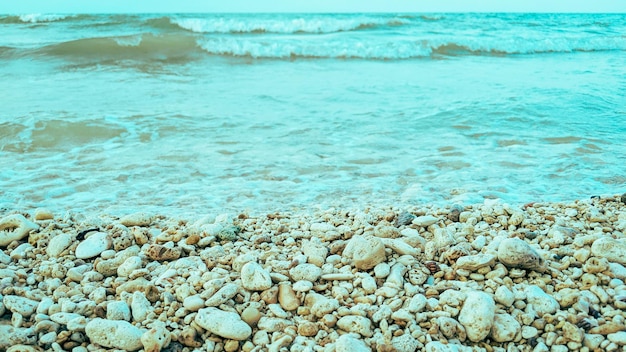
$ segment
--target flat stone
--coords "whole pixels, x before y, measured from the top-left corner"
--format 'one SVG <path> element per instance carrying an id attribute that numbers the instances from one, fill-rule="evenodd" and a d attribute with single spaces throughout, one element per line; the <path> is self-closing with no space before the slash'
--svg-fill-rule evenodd
<path id="1" fill-rule="evenodd" d="M 143 346 L 141 342 L 142 330 L 125 321 L 119 320 L 110 320 L 98 318 L 95 318 L 86 325 L 85 331 L 91 342 L 104 347 L 115 348 L 130 351 L 135 351 L 141 349 Z"/>
<path id="2" fill-rule="evenodd" d="M 157 244 L 151 244 L 145 249 L 145 253 L 150 259 L 158 261 L 172 261 L 178 259 L 180 256 L 182 251 L 180 247 L 168 247 L 163 245 Z"/>
<path id="3" fill-rule="evenodd" d="M 75 252 L 76 257 L 80 259 L 85 259 L 92 258 L 99 255 L 106 250 L 111 249 L 112 242 L 111 237 L 107 233 L 101 232 L 92 232 L 89 236 L 78 245 Z"/>
<path id="4" fill-rule="evenodd" d="M 468 339 L 475 342 L 483 341 L 489 334 L 494 323 L 495 311 L 495 302 L 491 296 L 481 291 L 471 291 L 467 293 L 467 297 L 459 314 L 458 321 L 462 324 L 466 331 Z"/>
<path id="5" fill-rule="evenodd" d="M 25 237 L 32 231 L 39 229 L 39 225 L 26 219 L 22 214 L 13 214 L 5 217 L 0 220 L 0 247 L 8 246 L 11 242 L 20 240 Z"/>
<path id="6" fill-rule="evenodd" d="M 412 224 L 420 226 L 425 227 L 432 225 L 438 222 L 439 218 L 429 215 L 425 215 L 423 216 L 419 216 L 414 219 L 413 218 Z"/>
<path id="7" fill-rule="evenodd" d="M 215 307 L 227 302 L 230 299 L 236 295 L 239 289 L 237 285 L 233 283 L 226 284 L 215 293 L 211 297 L 204 302 L 207 307 Z"/>
<path id="8" fill-rule="evenodd" d="M 120 219 L 120 223 L 125 226 L 148 226 L 152 223 L 153 219 L 149 214 L 141 212 L 130 214 L 125 216 Z"/>
<path id="9" fill-rule="evenodd" d="M 456 268 L 460 269 L 464 269 L 474 271 L 483 267 L 495 265 L 496 256 L 489 254 L 478 254 L 476 255 L 471 255 L 463 256 L 457 259 L 456 264 Z"/>
<path id="10" fill-rule="evenodd" d="M 251 327 L 243 321 L 237 313 L 223 311 L 216 308 L 210 307 L 208 308 L 200 309 L 195 318 L 195 322 L 200 326 L 210 332 L 221 337 L 242 341 L 246 339 L 253 333 Z"/>
<path id="11" fill-rule="evenodd" d="M 614 239 L 610 237 L 602 237 L 593 242 L 591 248 L 591 252 L 595 257 L 606 258 L 610 262 L 622 264 L 626 264 L 626 255 L 623 254 L 626 253 L 626 242 Z"/>
<path id="12" fill-rule="evenodd" d="M 19 314 L 26 318 L 30 316 L 34 313 L 38 306 L 39 302 L 25 297 L 10 295 L 6 295 L 8 296 L 4 296 L 3 301 L 4 306 L 12 312 Z"/>

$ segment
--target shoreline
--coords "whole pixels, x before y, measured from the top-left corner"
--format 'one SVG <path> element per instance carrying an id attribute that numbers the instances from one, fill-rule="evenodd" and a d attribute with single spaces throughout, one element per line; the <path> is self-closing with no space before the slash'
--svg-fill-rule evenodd
<path id="1" fill-rule="evenodd" d="M 218 215 L 188 221 L 154 214 L 137 213 L 121 217 L 66 212 L 64 216 L 42 209 L 28 213 L 2 212 L 0 216 L 0 349 L 9 351 L 54 350 L 90 351 L 105 348 L 159 351 L 207 350 L 246 351 L 415 351 L 505 351 L 570 351 L 617 350 L 626 346 L 626 195 L 559 203 L 530 203 L 518 208 L 495 201 L 477 205 L 441 207 L 425 205 L 402 208 L 377 206 L 356 210 L 331 209 L 314 212 Z"/>

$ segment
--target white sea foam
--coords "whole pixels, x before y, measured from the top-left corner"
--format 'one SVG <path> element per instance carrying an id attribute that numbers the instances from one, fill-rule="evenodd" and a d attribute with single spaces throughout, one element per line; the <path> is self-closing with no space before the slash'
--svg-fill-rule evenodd
<path id="1" fill-rule="evenodd" d="M 34 23 L 59 21 L 73 16 L 68 15 L 56 14 L 47 14 L 35 13 L 33 14 L 24 14 L 19 16 L 19 19 L 23 22 Z"/>
<path id="2" fill-rule="evenodd" d="M 337 18 L 329 16 L 309 16 L 305 17 L 285 18 L 284 17 L 255 19 L 234 17 L 236 18 L 227 18 L 223 17 L 215 18 L 174 18 L 170 21 L 184 29 L 199 33 L 279 33 L 283 34 L 304 33 L 328 33 L 366 29 L 381 26 L 398 26 L 410 23 L 407 19 L 397 18 L 354 16 L 343 18 Z"/>

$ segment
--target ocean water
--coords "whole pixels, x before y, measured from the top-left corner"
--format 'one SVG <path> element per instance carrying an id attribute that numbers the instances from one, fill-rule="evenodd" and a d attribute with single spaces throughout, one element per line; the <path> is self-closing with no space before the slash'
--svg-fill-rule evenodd
<path id="1" fill-rule="evenodd" d="M 513 204 L 548 201 L 564 201 L 626 192 L 626 14 L 251 14 L 87 15 L 29 14 L 18 16 L 0 15 L 0 208 L 26 210 L 43 206 L 57 212 L 69 210 L 120 214 L 143 211 L 171 214 L 198 214 L 245 211 L 257 213 L 339 207 L 353 208 L 383 205 L 481 203 L 490 198 Z"/>

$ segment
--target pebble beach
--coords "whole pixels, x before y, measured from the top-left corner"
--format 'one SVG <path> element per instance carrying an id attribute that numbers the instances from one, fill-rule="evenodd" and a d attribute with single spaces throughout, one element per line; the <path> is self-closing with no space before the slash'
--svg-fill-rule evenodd
<path id="1" fill-rule="evenodd" d="M 624 351 L 626 344 L 626 194 L 609 197 L 595 197 L 567 203 L 531 203 L 516 207 L 495 200 L 476 205 L 389 207 L 374 207 L 350 210 L 332 209 L 308 213 L 212 214 L 192 219 L 172 218 L 160 214 L 136 213 L 120 217 L 69 212 L 62 214 L 44 209 L 20 212 L 4 210 L 0 217 L 0 351 L 92 351 L 109 350 L 142 351 Z"/>

